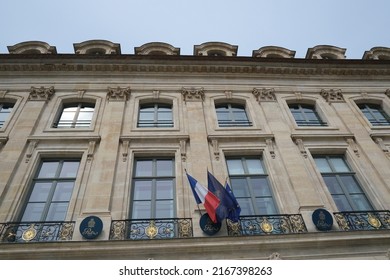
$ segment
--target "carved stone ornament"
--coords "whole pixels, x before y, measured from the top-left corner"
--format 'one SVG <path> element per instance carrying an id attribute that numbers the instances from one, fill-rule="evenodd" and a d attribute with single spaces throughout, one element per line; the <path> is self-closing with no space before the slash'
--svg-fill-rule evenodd
<path id="1" fill-rule="evenodd" d="M 299 151 L 300 151 L 302 156 L 305 158 L 309 157 L 308 156 L 302 139 L 296 139 L 296 142 L 295 140 L 297 147 L 298 145 Z"/>
<path id="2" fill-rule="evenodd" d="M 35 101 L 47 101 L 51 99 L 55 92 L 54 86 L 52 86 L 48 88 L 46 88 L 42 86 L 43 87 L 38 88 L 34 87 L 31 87 L 30 92 L 30 94 L 28 100 Z"/>
<path id="3" fill-rule="evenodd" d="M 330 89 L 328 90 L 322 89 L 320 93 L 321 96 L 330 104 L 330 103 L 339 102 L 345 102 L 342 92 L 340 89 Z"/>
<path id="4" fill-rule="evenodd" d="M 273 88 L 269 89 L 263 88 L 254 88 L 252 92 L 252 93 L 256 98 L 256 99 L 259 103 L 262 102 L 275 102 L 276 100 L 275 91 Z"/>
<path id="5" fill-rule="evenodd" d="M 28 163 L 30 160 L 34 151 L 37 146 L 39 141 L 37 140 L 30 140 L 28 146 L 26 156 L 25 162 Z"/>
<path id="6" fill-rule="evenodd" d="M 274 143 L 273 139 L 266 139 L 266 143 L 270 154 L 273 159 L 275 159 L 275 152 Z"/>
<path id="7" fill-rule="evenodd" d="M 359 152 L 358 147 L 354 139 L 353 138 L 350 138 L 346 139 L 347 142 L 357 157 L 361 157 L 360 156 Z"/>
<path id="8" fill-rule="evenodd" d="M 129 99 L 131 92 L 131 91 L 130 87 L 124 88 L 119 87 L 115 88 L 112 88 L 108 87 L 107 99 L 110 101 L 126 101 Z"/>
<path id="9" fill-rule="evenodd" d="M 205 97 L 204 87 L 198 88 L 185 88 L 183 87 L 181 91 L 182 94 L 185 102 L 190 101 L 204 101 Z"/>

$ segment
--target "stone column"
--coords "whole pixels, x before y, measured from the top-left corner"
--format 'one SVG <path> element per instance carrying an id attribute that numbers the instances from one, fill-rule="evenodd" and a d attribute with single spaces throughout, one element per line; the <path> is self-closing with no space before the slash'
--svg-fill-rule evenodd
<path id="1" fill-rule="evenodd" d="M 8 192 L 15 192 L 17 189 L 9 189 L 12 181 L 15 170 L 19 165 L 25 163 L 26 159 L 24 157 L 25 149 L 34 149 L 37 143 L 32 143 L 28 144 L 27 139 L 33 132 L 39 120 L 45 104 L 49 101 L 55 92 L 54 87 L 44 88 L 46 87 L 35 88 L 37 87 L 31 87 L 28 99 L 22 111 L 9 135 L 7 142 L 3 146 L 1 153 L 2 160 L 0 162 L 0 201 L 3 200 L 0 209 L 0 221 L 2 221 L 14 218 L 15 217 L 8 217 L 9 209 L 12 202 L 16 197 Z"/>
<path id="2" fill-rule="evenodd" d="M 120 142 L 120 136 L 122 128 L 125 104 L 130 95 L 130 88 L 121 88 L 108 88 L 107 101 L 103 115 L 100 132 L 101 136 L 101 140 L 94 157 L 91 175 L 88 183 L 86 195 L 86 203 L 82 211 L 83 215 L 82 220 L 84 216 L 93 215 L 99 216 L 103 222 L 103 234 L 98 239 L 108 239 L 111 220 L 110 210 L 111 195 L 113 191 L 115 174 L 115 169 Z"/>

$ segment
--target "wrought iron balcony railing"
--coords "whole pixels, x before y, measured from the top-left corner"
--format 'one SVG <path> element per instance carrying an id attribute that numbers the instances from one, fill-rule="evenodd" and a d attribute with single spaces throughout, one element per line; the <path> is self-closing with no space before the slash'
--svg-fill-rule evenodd
<path id="1" fill-rule="evenodd" d="M 193 232 L 192 219 L 188 218 L 170 218 L 166 219 L 144 219 L 122 220 L 113 220 L 111 224 L 110 235 L 109 240 L 128 240 L 151 239 L 164 239 L 187 238 L 193 237 Z"/>
<path id="2" fill-rule="evenodd" d="M 306 233 L 307 229 L 303 219 L 300 214 L 295 214 L 291 215 L 272 215 L 250 216 L 241 216 L 239 222 L 234 223 L 227 219 L 228 236 L 253 235 L 283 234 L 302 233 Z"/>
<path id="3" fill-rule="evenodd" d="M 334 213 L 335 220 L 336 220 L 340 228 L 345 231 L 362 230 L 373 230 L 386 229 L 390 229 L 390 211 L 354 211 L 350 212 L 340 212 Z"/>
<path id="4" fill-rule="evenodd" d="M 75 222 L 32 222 L 4 223 L 0 224 L 0 242 L 7 243 L 34 242 L 66 241 L 71 240 L 73 235 Z"/>

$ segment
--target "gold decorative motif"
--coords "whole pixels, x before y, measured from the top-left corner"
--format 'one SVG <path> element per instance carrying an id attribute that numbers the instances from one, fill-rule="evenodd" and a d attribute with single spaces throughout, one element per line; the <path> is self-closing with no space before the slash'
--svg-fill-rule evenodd
<path id="1" fill-rule="evenodd" d="M 227 219 L 227 223 L 229 230 L 229 235 L 234 236 L 240 236 L 241 234 L 241 227 L 239 222 L 234 222 L 229 219 Z"/>
<path id="2" fill-rule="evenodd" d="M 379 219 L 370 213 L 368 215 L 368 223 L 372 226 L 377 229 L 381 227 L 381 223 Z"/>
<path id="3" fill-rule="evenodd" d="M 156 226 L 154 221 L 152 220 L 149 225 L 146 229 L 146 235 L 151 239 L 152 239 L 156 236 L 158 232 L 158 228 Z"/>
<path id="4" fill-rule="evenodd" d="M 341 229 L 345 231 L 348 231 L 350 228 L 347 221 L 343 215 L 338 213 L 336 215 L 335 213 L 335 218 L 337 221 Z"/>
<path id="5" fill-rule="evenodd" d="M 25 241 L 29 241 L 33 240 L 36 236 L 37 232 L 35 228 L 34 229 L 34 224 L 31 224 L 29 228 L 23 232 L 22 237 L 23 240 Z"/>
<path id="6" fill-rule="evenodd" d="M 273 230 L 273 225 L 270 223 L 269 222 L 266 218 L 263 218 L 263 220 L 261 224 L 260 225 L 260 226 L 263 231 L 263 232 L 268 233 L 272 232 Z"/>

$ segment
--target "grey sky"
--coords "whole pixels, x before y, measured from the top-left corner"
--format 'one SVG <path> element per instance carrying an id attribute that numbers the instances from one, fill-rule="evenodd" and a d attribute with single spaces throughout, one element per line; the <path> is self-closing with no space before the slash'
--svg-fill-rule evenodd
<path id="1" fill-rule="evenodd" d="M 264 46 L 275 45 L 295 50 L 297 58 L 305 57 L 308 48 L 324 44 L 347 48 L 346 57 L 353 59 L 360 59 L 365 51 L 377 46 L 390 47 L 390 0 L 384 0 L 271 0 L 242 0 L 238 1 L 226 0 L 199 0 L 195 1 L 177 0 L 48 0 L 0 0 L 0 53 L 8 53 L 7 46 L 25 41 L 34 40 L 43 41 L 57 47 L 57 53 L 74 53 L 73 44 L 92 39 L 103 39 L 121 44 L 122 54 L 134 54 L 134 48 L 146 43 L 156 41 L 164 42 L 180 48 L 182 55 L 193 55 L 193 46 L 210 41 L 220 41 L 239 46 L 238 56 L 252 56 L 252 51 Z"/>

